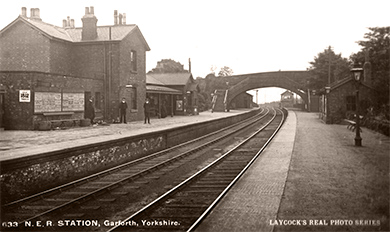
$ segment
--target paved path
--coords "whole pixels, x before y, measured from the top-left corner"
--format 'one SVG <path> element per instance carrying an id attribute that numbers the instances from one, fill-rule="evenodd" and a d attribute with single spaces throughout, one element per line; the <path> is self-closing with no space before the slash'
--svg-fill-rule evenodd
<path id="1" fill-rule="evenodd" d="M 177 116 L 158 119 L 153 117 L 150 124 L 144 124 L 143 121 L 137 121 L 126 124 L 111 124 L 107 126 L 100 126 L 80 127 L 62 130 L 40 131 L 22 131 L 18 130 L 12 131 L 0 131 L 0 161 L 28 155 L 32 155 L 54 150 L 64 149 L 71 147 L 104 141 L 161 130 L 207 121 L 220 118 L 229 117 L 249 111 L 244 109 L 242 110 L 232 110 L 229 112 L 217 112 L 211 113 L 210 111 L 202 112 L 198 115 L 186 116 Z"/>
<path id="2" fill-rule="evenodd" d="M 390 141 L 388 137 L 363 128 L 363 147 L 354 147 L 354 134 L 343 125 L 327 125 L 321 122 L 316 113 L 296 112 L 291 112 L 287 124 L 265 152 L 242 177 L 225 197 L 195 231 L 238 231 L 242 232 L 265 231 L 389 231 L 389 161 Z M 352 225 L 339 225 L 343 223 Z"/>

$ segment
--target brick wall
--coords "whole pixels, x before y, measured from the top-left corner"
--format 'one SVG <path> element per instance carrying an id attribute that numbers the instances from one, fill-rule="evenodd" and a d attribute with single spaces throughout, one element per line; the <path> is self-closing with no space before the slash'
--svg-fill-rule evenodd
<path id="1" fill-rule="evenodd" d="M 328 98 L 329 104 L 328 108 L 330 117 L 325 121 L 328 123 L 337 123 L 341 120 L 345 118 L 347 111 L 347 96 L 356 96 L 356 88 L 354 82 L 349 82 L 335 89 L 332 89 L 330 94 Z M 369 105 L 375 106 L 376 102 L 375 91 L 361 84 L 359 90 L 359 95 L 361 110 L 360 114 L 363 115 L 365 114 L 365 107 Z"/>
<path id="2" fill-rule="evenodd" d="M 5 31 L 0 37 L 0 71 L 31 71 L 50 72 L 50 40 L 29 26 L 22 22 L 18 22 L 13 26 L 12 30 Z"/>
<path id="3" fill-rule="evenodd" d="M 50 72 L 53 73 L 72 75 L 73 71 L 72 62 L 73 59 L 72 54 L 72 44 L 68 42 L 63 41 L 56 41 L 52 40 L 51 42 L 50 40 Z"/>
<path id="4" fill-rule="evenodd" d="M 128 121 L 142 120 L 144 116 L 143 111 L 143 105 L 146 98 L 146 52 L 145 47 L 142 42 L 137 33 L 133 33 L 122 40 L 120 44 L 120 69 L 119 77 L 120 81 L 119 86 L 120 86 L 118 99 L 119 101 L 122 97 L 126 97 L 128 103 L 132 101 L 130 89 L 125 86 L 131 84 L 136 89 L 137 94 L 137 110 L 131 110 L 129 103 L 129 108 L 127 112 Z M 137 57 L 137 69 L 134 73 L 131 68 L 131 58 L 130 54 L 132 50 L 136 51 Z"/>
<path id="5" fill-rule="evenodd" d="M 4 128 L 10 130 L 31 130 L 35 128 L 38 121 L 45 120 L 45 118 L 42 113 L 34 113 L 34 94 L 36 91 L 43 92 L 80 92 L 89 91 L 93 93 L 98 92 L 103 93 L 103 85 L 102 80 L 96 80 L 89 78 L 82 78 L 71 76 L 66 76 L 59 74 L 54 74 L 38 72 L 10 71 L 8 72 L 4 71 L 0 73 L 0 81 L 4 86 L 6 90 L 5 99 Z M 31 102 L 19 102 L 19 90 L 31 90 Z M 71 117 L 79 118 L 83 118 L 83 112 L 77 112 Z"/>

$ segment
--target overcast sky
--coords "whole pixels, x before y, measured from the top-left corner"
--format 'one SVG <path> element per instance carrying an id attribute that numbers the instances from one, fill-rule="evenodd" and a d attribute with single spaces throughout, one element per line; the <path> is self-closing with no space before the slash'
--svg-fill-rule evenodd
<path id="1" fill-rule="evenodd" d="M 343 57 L 348 57 L 361 49 L 355 42 L 363 39 L 364 34 L 368 32 L 368 27 L 381 27 L 390 25 L 389 11 L 390 7 L 390 0 L 335 0 L 319 1 L 309 0 L 305 1 L 291 0 L 276 1 L 250 0 L 129 0 L 124 1 L 90 0 L 14 0 L 10 1 L 0 0 L 0 29 L 4 28 L 21 14 L 21 7 L 27 7 L 27 15 L 30 16 L 30 8 L 39 8 L 42 21 L 62 27 L 62 20 L 69 16 L 74 19 L 76 27 L 82 27 L 81 18 L 85 12 L 85 7 L 94 6 L 96 16 L 98 20 L 98 26 L 113 25 L 114 21 L 113 14 L 115 9 L 120 13 L 126 13 L 128 24 L 137 24 L 144 36 L 151 49 L 147 54 L 146 71 L 153 69 L 159 60 L 169 58 L 184 64 L 184 68 L 188 70 L 188 58 L 191 58 L 193 77 L 204 77 L 209 73 L 212 66 L 217 66 L 217 73 L 222 66 L 229 66 L 237 74 L 251 73 L 284 70 L 305 70 L 318 53 L 331 46 L 337 54 L 341 53 Z"/>

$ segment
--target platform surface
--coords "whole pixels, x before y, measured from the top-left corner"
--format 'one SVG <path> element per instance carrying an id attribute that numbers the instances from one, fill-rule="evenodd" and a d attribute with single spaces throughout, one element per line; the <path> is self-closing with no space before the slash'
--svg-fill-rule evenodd
<path id="1" fill-rule="evenodd" d="M 238 231 L 242 232 L 287 231 L 389 231 L 389 163 L 390 141 L 389 137 L 363 128 L 362 139 L 363 147 L 354 147 L 354 141 L 355 133 L 351 132 L 345 125 L 328 125 L 320 121 L 317 113 L 298 112 L 290 111 L 287 122 L 265 151 L 239 180 L 199 226 L 194 231 L 207 232 L 221 232 Z M 352 225 L 340 225 L 345 222 Z"/>
<path id="2" fill-rule="evenodd" d="M 183 116 L 178 116 L 162 118 L 151 118 L 151 124 L 146 124 L 142 121 L 135 121 L 124 124 L 111 124 L 107 126 L 98 125 L 86 127 L 78 127 L 61 130 L 41 131 L 23 130 L 6 130 L 0 131 L 0 161 L 39 154 L 43 152 L 54 151 L 87 144 L 112 140 L 115 139 L 158 131 L 186 125 L 198 123 L 216 119 L 228 117 L 244 113 L 249 111 L 249 109 L 244 109 L 240 110 L 230 110 L 230 112 L 215 112 L 211 113 L 210 111 L 200 112 L 199 115 Z"/>

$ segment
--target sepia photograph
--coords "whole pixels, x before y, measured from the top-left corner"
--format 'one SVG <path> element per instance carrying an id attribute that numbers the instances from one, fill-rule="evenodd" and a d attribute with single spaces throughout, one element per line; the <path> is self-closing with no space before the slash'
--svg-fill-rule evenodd
<path id="1" fill-rule="evenodd" d="M 97 232 L 138 231 L 217 232 L 390 231 L 390 85 L 390 0 L 311 1 L 307 0 L 128 0 L 70 0 L 64 1 L 42 0 L 0 1 L 0 231 L 93 231 Z"/>

